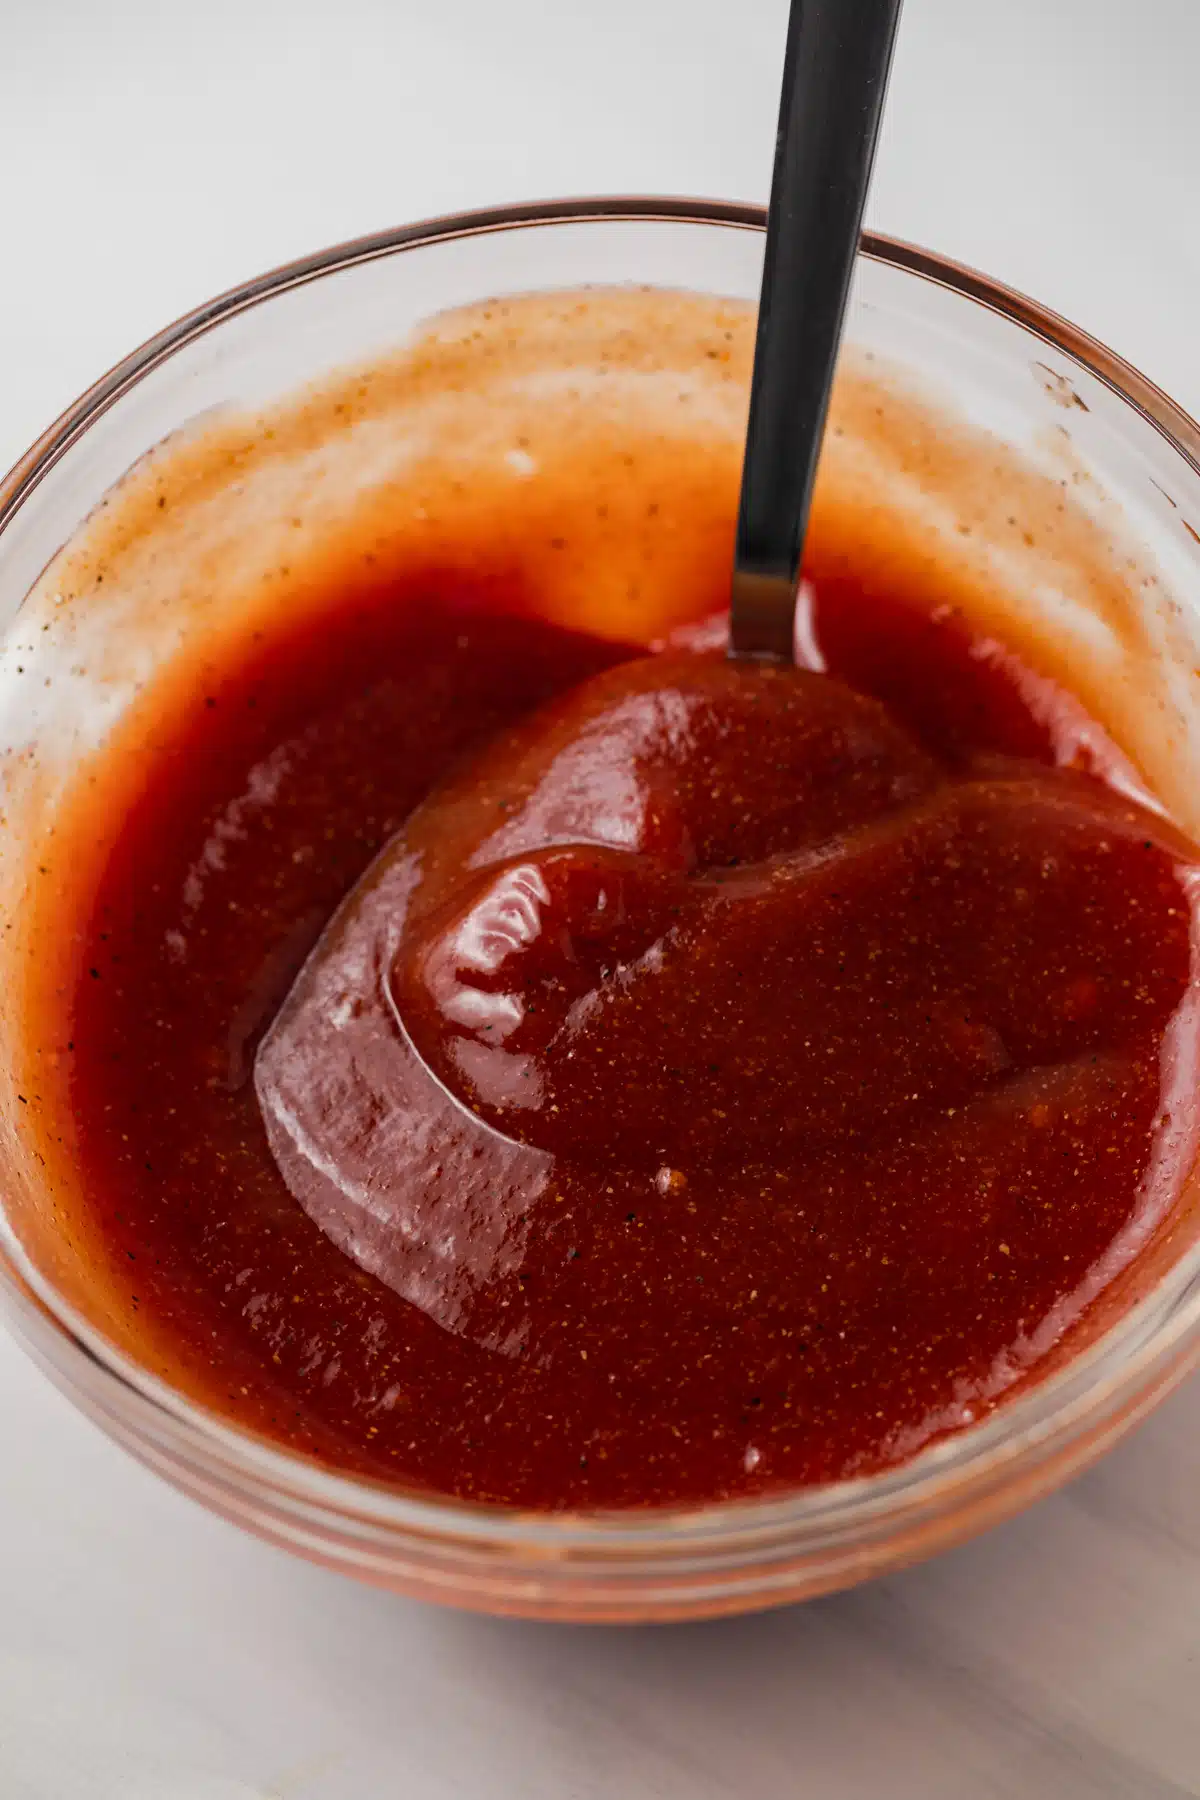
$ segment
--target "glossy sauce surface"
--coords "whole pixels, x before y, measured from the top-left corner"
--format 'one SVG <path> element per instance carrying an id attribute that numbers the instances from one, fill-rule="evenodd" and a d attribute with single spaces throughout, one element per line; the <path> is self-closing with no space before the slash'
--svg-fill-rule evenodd
<path id="1" fill-rule="evenodd" d="M 329 592 L 325 607 L 210 674 L 176 718 L 109 858 L 84 930 L 68 1047 L 79 1160 L 107 1239 L 128 1260 L 138 1306 L 211 1372 L 232 1415 L 344 1468 L 449 1493 L 545 1508 L 698 1501 L 824 1480 L 886 1466 L 993 1407 L 1082 1316 L 1178 1192 L 1192 1139 L 1171 1084 L 1193 1049 L 1192 849 L 1170 826 L 1109 786 L 1127 772 L 1075 703 L 929 595 L 925 609 L 855 585 L 852 570 L 818 587 L 806 641 L 821 672 L 744 670 L 686 644 L 650 657 L 533 617 L 519 583 L 494 570 L 485 579 Z M 695 616 L 720 604 L 718 571 Z"/>

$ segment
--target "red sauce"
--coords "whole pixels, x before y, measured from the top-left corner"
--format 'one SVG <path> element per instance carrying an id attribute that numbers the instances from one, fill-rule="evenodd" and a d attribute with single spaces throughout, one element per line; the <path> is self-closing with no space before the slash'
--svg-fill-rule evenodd
<path id="1" fill-rule="evenodd" d="M 71 1091 L 80 1166 L 107 1241 L 125 1256 L 139 1311 L 212 1376 L 220 1404 L 237 1419 L 346 1470 L 457 1495 L 548 1508 L 706 1501 L 878 1470 L 989 1411 L 1074 1328 L 1179 1191 L 1192 1131 L 1171 1091 L 1176 1063 L 1194 1048 L 1193 848 L 1116 787 L 1121 761 L 1073 700 L 947 613 L 888 602 L 845 577 L 819 592 L 809 636 L 824 673 L 743 669 L 701 650 L 642 655 L 534 619 L 511 580 L 338 594 L 209 679 L 162 744 L 93 896 L 71 1005 Z M 696 616 L 720 603 L 718 572 Z"/>

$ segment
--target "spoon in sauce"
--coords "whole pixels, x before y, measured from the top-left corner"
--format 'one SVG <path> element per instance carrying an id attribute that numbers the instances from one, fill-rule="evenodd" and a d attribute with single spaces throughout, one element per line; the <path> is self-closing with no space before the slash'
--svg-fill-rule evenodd
<path id="1" fill-rule="evenodd" d="M 784 663 L 793 662 L 796 590 L 812 495 L 902 0 L 792 0 L 785 56 L 737 529 L 731 604 L 730 655 Z"/>

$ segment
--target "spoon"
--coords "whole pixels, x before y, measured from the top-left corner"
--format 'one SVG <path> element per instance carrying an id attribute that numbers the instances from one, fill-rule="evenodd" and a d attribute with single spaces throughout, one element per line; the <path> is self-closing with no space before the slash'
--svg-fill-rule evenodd
<path id="1" fill-rule="evenodd" d="M 730 655 L 786 663 L 793 662 L 796 591 L 812 493 L 902 0 L 791 0 L 754 360 L 732 584 Z"/>

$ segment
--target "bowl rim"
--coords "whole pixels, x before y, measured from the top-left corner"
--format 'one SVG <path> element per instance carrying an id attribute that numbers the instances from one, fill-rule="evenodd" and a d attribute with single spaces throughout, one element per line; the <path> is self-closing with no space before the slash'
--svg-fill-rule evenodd
<path id="1" fill-rule="evenodd" d="M 316 1534 L 330 1521 L 379 1547 L 402 1539 L 454 1547 L 469 1559 L 497 1550 L 511 1558 L 617 1567 L 630 1560 L 701 1561 L 707 1570 L 759 1561 L 765 1552 L 866 1544 L 891 1536 L 900 1520 L 916 1528 L 953 1492 L 983 1502 L 1006 1482 L 1016 1459 L 1048 1462 L 1117 1411 L 1124 1397 L 1182 1360 L 1182 1344 L 1200 1314 L 1200 1246 L 1185 1252 L 1145 1298 L 1067 1364 L 984 1419 L 880 1474 L 803 1488 L 763 1499 L 724 1501 L 702 1506 L 554 1513 L 457 1500 L 332 1471 L 186 1398 L 121 1353 L 62 1299 L 29 1258 L 0 1210 L 0 1285 L 14 1305 L 19 1332 L 47 1372 L 62 1380 L 42 1341 L 48 1323 L 77 1356 L 69 1390 L 91 1415 L 145 1460 L 189 1471 L 197 1482 L 270 1497 L 283 1513 Z M 351 239 L 277 266 L 188 311 L 114 365 L 58 416 L 0 482 L 0 536 L 35 489 L 94 423 L 158 365 L 238 314 L 315 280 L 408 250 L 515 229 L 629 222 L 712 226 L 762 233 L 767 211 L 759 205 L 698 198 L 635 195 L 537 201 L 444 215 Z M 983 273 L 912 243 L 872 231 L 862 235 L 860 254 L 977 302 L 1072 359 L 1143 417 L 1200 476 L 1200 425 L 1121 356 L 1050 309 Z"/>

